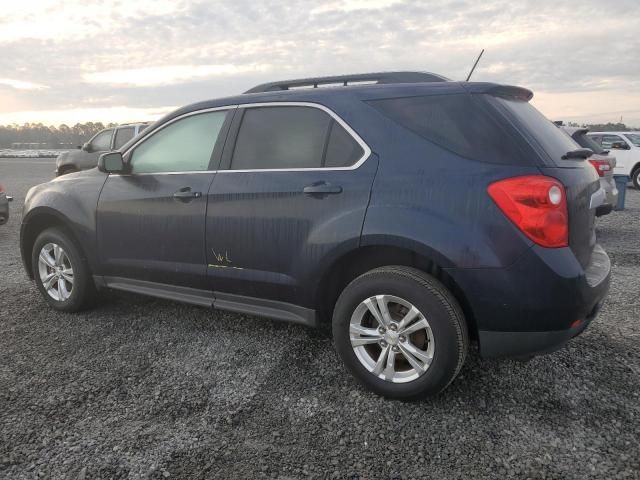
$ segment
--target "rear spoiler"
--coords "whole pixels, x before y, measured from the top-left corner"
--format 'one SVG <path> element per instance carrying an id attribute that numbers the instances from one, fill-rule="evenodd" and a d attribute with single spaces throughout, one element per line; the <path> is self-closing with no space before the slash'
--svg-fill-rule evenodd
<path id="1" fill-rule="evenodd" d="M 461 83 L 461 86 L 466 89 L 471 93 L 489 94 L 494 96 L 529 102 L 533 97 L 533 93 L 532 91 L 522 87 L 481 82 L 473 82 L 467 84 Z"/>

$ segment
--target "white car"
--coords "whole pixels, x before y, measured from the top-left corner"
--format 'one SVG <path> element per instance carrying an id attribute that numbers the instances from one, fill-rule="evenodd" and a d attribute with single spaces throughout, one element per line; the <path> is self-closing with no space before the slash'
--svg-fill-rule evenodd
<path id="1" fill-rule="evenodd" d="M 589 132 L 588 135 L 605 149 L 612 151 L 616 158 L 617 162 L 614 172 L 617 175 L 629 175 L 636 189 L 640 189 L 640 132 Z"/>

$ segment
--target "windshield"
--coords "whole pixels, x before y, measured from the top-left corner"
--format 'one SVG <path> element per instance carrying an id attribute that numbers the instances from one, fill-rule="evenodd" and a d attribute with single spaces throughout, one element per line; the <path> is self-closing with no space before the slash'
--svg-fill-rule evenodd
<path id="1" fill-rule="evenodd" d="M 624 135 L 634 146 L 639 147 L 640 147 L 640 134 L 634 134 L 626 134 Z"/>

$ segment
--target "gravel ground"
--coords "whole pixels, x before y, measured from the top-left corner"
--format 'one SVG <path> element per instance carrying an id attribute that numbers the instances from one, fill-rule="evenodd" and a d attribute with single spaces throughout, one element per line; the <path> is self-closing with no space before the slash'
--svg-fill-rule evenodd
<path id="1" fill-rule="evenodd" d="M 426 478 L 640 478 L 640 296 L 640 191 L 628 190 L 627 209 L 598 220 L 598 233 L 614 264 L 611 295 L 596 323 L 561 351 L 523 363 L 509 360 L 482 360 L 472 352 L 459 378 L 438 398 L 411 404 L 387 401 L 363 390 L 345 373 L 326 334 L 253 317 L 219 312 L 122 293 L 108 293 L 94 311 L 73 315 L 57 313 L 48 308 L 22 270 L 18 247 L 20 211 L 28 186 L 48 180 L 54 171 L 52 160 L 0 160 L 0 180 L 15 197 L 10 223 L 0 228 L 0 448 L 0 478 L 30 478 Z"/>

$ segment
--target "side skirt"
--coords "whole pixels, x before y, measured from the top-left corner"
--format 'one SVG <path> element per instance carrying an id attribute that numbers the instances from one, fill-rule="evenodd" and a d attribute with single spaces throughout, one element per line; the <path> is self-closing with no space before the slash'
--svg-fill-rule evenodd
<path id="1" fill-rule="evenodd" d="M 189 304 L 263 317 L 300 324 L 311 327 L 318 327 L 317 311 L 288 303 L 221 292 L 216 292 L 164 284 L 118 277 L 93 276 L 96 286 L 103 287 L 171 300 Z"/>

